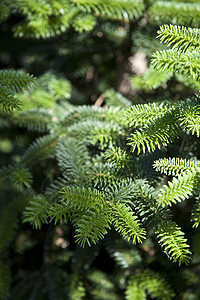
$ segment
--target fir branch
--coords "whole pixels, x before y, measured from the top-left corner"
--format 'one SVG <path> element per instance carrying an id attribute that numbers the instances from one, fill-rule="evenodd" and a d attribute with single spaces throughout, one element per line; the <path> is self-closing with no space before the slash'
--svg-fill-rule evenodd
<path id="1" fill-rule="evenodd" d="M 58 139 L 58 137 L 54 135 L 45 135 L 47 136 L 40 137 L 33 142 L 29 147 L 24 154 L 21 159 L 21 161 L 25 166 L 29 166 L 38 162 L 38 161 L 46 159 L 53 156 L 54 154 L 55 147 L 57 143 Z"/>
<path id="2" fill-rule="evenodd" d="M 126 298 L 124 299 L 128 300 L 132 300 L 133 298 L 133 294 L 135 298 L 135 299 L 140 300 L 145 300 L 146 298 L 146 294 L 144 289 L 140 289 L 142 288 L 138 285 L 138 282 L 134 280 L 135 281 L 129 281 L 127 288 L 125 292 L 125 296 Z"/>
<path id="3" fill-rule="evenodd" d="M 155 69 L 150 65 L 150 66 L 147 70 L 144 75 L 140 76 L 132 76 L 131 79 L 131 83 L 133 87 L 133 88 L 145 90 L 143 91 L 148 92 L 152 90 L 152 89 L 156 89 L 161 86 L 162 86 L 162 84 L 167 82 L 172 76 L 173 73 L 170 71 L 165 71 L 167 72 L 157 70 Z"/>
<path id="4" fill-rule="evenodd" d="M 134 105 L 129 108 L 126 109 L 125 114 L 124 120 L 129 127 L 133 126 L 134 127 L 140 126 L 139 127 L 146 125 L 148 122 L 153 120 L 154 119 L 162 116 L 166 113 L 174 108 L 174 104 L 169 102 L 165 102 L 159 103 L 154 102 L 152 103 L 144 104 L 140 104 Z"/>
<path id="5" fill-rule="evenodd" d="M 63 202 L 61 203 L 55 203 L 51 205 L 50 204 L 47 211 L 48 217 L 52 222 L 54 219 L 54 225 L 59 224 L 57 223 L 63 224 L 63 222 L 68 223 L 69 209 L 70 208 L 66 205 L 67 204 Z"/>
<path id="6" fill-rule="evenodd" d="M 128 178 L 124 179 L 120 178 L 122 179 L 118 182 L 116 181 L 112 183 L 111 183 L 105 188 L 105 192 L 108 197 L 110 200 L 111 201 L 115 203 L 123 203 L 132 204 L 133 199 L 135 196 L 137 192 L 136 191 L 136 187 L 137 189 L 135 182 Z"/>
<path id="7" fill-rule="evenodd" d="M 86 165 L 88 164 L 89 158 L 89 154 L 85 145 L 84 144 L 73 139 L 61 138 L 63 139 L 60 139 L 56 146 L 56 158 L 58 162 L 58 166 L 59 166 L 62 172 L 64 172 L 65 176 L 69 178 L 69 180 L 71 179 L 76 181 L 83 180 L 85 173 Z"/>
<path id="8" fill-rule="evenodd" d="M 91 13 L 91 11 L 96 15 L 102 16 L 106 16 L 113 19 L 117 19 L 121 20 L 126 19 L 124 20 L 140 17 L 142 13 L 144 8 L 144 4 L 140 1 L 137 0 L 133 2 L 129 0 L 125 2 L 121 0 L 120 1 L 116 0 L 107 1 L 105 0 L 74 0 L 70 0 L 78 7 L 83 9 L 90 13 Z"/>
<path id="9" fill-rule="evenodd" d="M 0 23 L 4 21 L 9 17 L 10 13 L 10 11 L 7 1 L 4 1 L 2 0 L 0 6 Z"/>
<path id="10" fill-rule="evenodd" d="M 20 110 L 21 104 L 22 104 L 20 100 L 14 95 L 12 91 L 5 86 L 2 86 L 0 83 L 0 107 L 3 112 L 12 112 L 14 109 L 19 110 Z"/>
<path id="11" fill-rule="evenodd" d="M 16 0 L 15 3 L 16 1 L 18 11 L 21 11 L 24 15 L 28 15 L 29 19 L 30 18 L 33 16 L 37 15 L 45 17 L 48 17 L 51 13 L 51 7 L 46 1 L 42 1 L 36 0 L 37 1 L 32 0 L 28 1 L 29 0 Z"/>
<path id="12" fill-rule="evenodd" d="M 125 204 L 115 203 L 116 204 L 112 204 L 112 221 L 115 228 L 122 236 L 123 238 L 127 238 L 127 240 L 131 240 L 133 244 L 137 243 L 141 243 L 145 238 L 146 234 L 146 231 L 142 228 L 140 223 L 137 217 L 133 215 L 132 211 L 130 211 L 129 206 L 128 208 Z"/>
<path id="13" fill-rule="evenodd" d="M 171 25 L 164 25 L 160 26 L 160 31 L 159 29 L 157 38 L 160 38 L 160 41 L 171 47 L 173 49 L 175 49 L 183 51 L 194 50 L 196 51 L 200 49 L 200 40 L 199 42 L 200 36 L 200 30 L 196 28 L 187 28 L 183 26 Z"/>
<path id="14" fill-rule="evenodd" d="M 117 141 L 115 140 L 120 140 L 120 139 L 124 134 L 122 127 L 117 124 L 113 124 L 107 123 L 109 124 L 104 123 L 104 126 L 94 128 L 91 133 L 90 137 L 92 144 L 100 143 L 100 148 L 103 149 L 107 148 L 108 147 L 112 147 L 112 145 Z"/>
<path id="15" fill-rule="evenodd" d="M 99 121 L 105 120 L 106 112 L 102 107 L 93 106 L 85 105 L 81 105 L 83 106 L 74 107 L 67 112 L 65 114 L 62 123 L 63 126 L 69 126 L 79 122 L 79 121 L 96 120 L 101 120 Z"/>
<path id="16" fill-rule="evenodd" d="M 118 169 L 113 163 L 99 163 L 101 164 L 96 164 L 96 165 L 92 172 L 89 173 L 90 181 L 95 188 L 104 188 L 116 182 L 116 181 L 120 181 L 121 179 L 118 173 L 119 170 Z"/>
<path id="17" fill-rule="evenodd" d="M 136 148 L 138 152 L 138 154 L 141 152 L 146 152 L 146 148 L 149 152 L 151 151 L 155 151 L 156 148 L 160 149 L 163 146 L 165 146 L 170 143 L 174 141 L 179 135 L 181 131 L 181 126 L 177 123 L 176 118 L 172 110 L 171 112 L 167 112 L 162 116 L 157 118 L 151 122 L 147 123 L 145 127 L 140 130 L 136 130 L 128 139 L 129 141 L 128 145 L 132 146 L 132 151 L 135 151 Z"/>
<path id="18" fill-rule="evenodd" d="M 104 95 L 106 101 L 106 105 L 108 106 L 125 107 L 125 108 L 131 106 L 131 101 L 126 98 L 119 93 L 117 92 L 113 89 L 108 89 L 110 90 L 106 90 L 103 95 Z"/>
<path id="19" fill-rule="evenodd" d="M 14 27 L 14 35 L 15 37 L 26 38 L 34 38 L 38 39 L 43 38 L 50 38 L 61 34 L 67 30 L 70 26 L 72 21 L 80 11 L 78 8 L 70 6 L 65 14 L 55 15 L 57 16 L 51 15 L 47 18 L 45 16 L 41 16 L 39 15 L 37 19 L 33 16 L 22 22 Z"/>
<path id="20" fill-rule="evenodd" d="M 105 206 L 100 205 L 96 205 L 89 210 L 88 210 L 82 215 L 81 219 L 78 220 L 75 225 L 75 231 L 76 229 L 75 236 L 76 242 L 80 244 L 83 248 L 84 247 L 86 242 L 90 247 L 92 243 L 96 244 L 99 240 L 103 238 L 106 233 L 107 235 L 107 229 L 110 229 L 110 222 L 111 222 L 109 214 L 110 210 L 110 208 Z"/>
<path id="21" fill-rule="evenodd" d="M 175 262 L 179 262 L 179 266 L 183 263 L 188 264 L 190 260 L 190 257 L 191 253 L 189 250 L 189 246 L 186 242 L 188 241 L 185 237 L 184 239 L 184 234 L 178 226 L 174 222 L 170 221 L 161 224 L 156 233 L 159 241 L 158 241 L 161 246 L 164 250 L 168 257 Z"/>
<path id="22" fill-rule="evenodd" d="M 2 85 L 6 87 L 12 91 L 16 93 L 22 92 L 25 89 L 29 90 L 31 88 L 35 85 L 36 78 L 31 75 L 28 74 L 21 71 L 7 70 L 0 70 L 0 79 L 1 85 Z"/>
<path id="23" fill-rule="evenodd" d="M 80 33 L 82 33 L 84 31 L 90 31 L 95 27 L 96 23 L 96 19 L 93 15 L 82 13 L 84 14 L 79 14 L 75 19 L 73 23 L 73 26 L 76 31 Z"/>
<path id="24" fill-rule="evenodd" d="M 169 186 L 164 185 L 164 187 L 163 188 L 158 196 L 158 203 L 164 207 L 168 205 L 170 206 L 174 203 L 180 202 L 186 199 L 187 199 L 193 194 L 195 186 L 195 181 L 196 175 L 197 173 L 193 170 L 189 171 L 187 171 L 180 174 L 177 178 L 173 178 L 172 182 L 169 182 Z"/>
<path id="25" fill-rule="evenodd" d="M 41 229 L 42 224 L 44 223 L 48 223 L 47 220 L 48 215 L 47 214 L 49 203 L 42 195 L 37 195 L 30 201 L 24 212 L 24 218 L 23 222 L 28 222 L 34 227 L 37 229 Z"/>
<path id="26" fill-rule="evenodd" d="M 177 113 L 178 111 L 177 118 L 180 124 L 186 131 L 190 131 L 192 134 L 192 135 L 196 134 L 199 138 L 200 132 L 200 110 L 199 99 L 199 95 L 194 95 L 196 96 L 191 97 L 185 101 L 181 101 L 177 107 Z"/>
<path id="27" fill-rule="evenodd" d="M 86 211 L 92 209 L 96 205 L 102 205 L 104 206 L 106 202 L 104 194 L 101 193 L 96 190 L 93 190 L 89 188 L 87 189 L 84 187 L 79 187 L 67 186 L 69 187 L 64 187 L 56 193 L 59 198 L 59 203 L 50 204 L 47 210 L 47 214 L 51 221 L 53 220 L 56 225 L 59 221 L 62 225 L 63 220 L 67 223 L 68 218 L 70 218 L 74 224 L 81 219 Z"/>
<path id="28" fill-rule="evenodd" d="M 9 178 L 11 185 L 20 191 L 23 191 L 24 187 L 29 188 L 31 187 L 32 180 L 32 176 L 28 169 L 22 166 L 16 167 L 18 166 L 16 166 L 12 168 L 12 171 L 9 177 Z"/>
<path id="29" fill-rule="evenodd" d="M 141 256 L 137 248 L 132 246 L 132 244 L 126 240 L 119 239 L 119 238 L 118 234 L 114 232 L 110 232 L 110 234 L 105 237 L 105 241 L 104 241 L 106 249 L 110 255 L 115 261 L 118 266 L 123 269 L 132 269 L 141 264 L 142 260 Z"/>
<path id="30" fill-rule="evenodd" d="M 0 170 L 0 181 L 3 187 L 7 189 L 10 189 L 10 187 L 22 192 L 26 186 L 27 189 L 31 187 L 32 180 L 32 176 L 28 169 L 22 165 L 18 164 L 14 164 L 6 167 L 2 167 Z"/>
<path id="31" fill-rule="evenodd" d="M 87 189 L 84 187 L 62 187 L 64 188 L 60 191 L 60 195 L 61 203 L 63 203 L 69 207 L 69 211 L 73 211 L 76 212 L 76 209 L 83 211 L 87 210 L 91 208 L 96 204 L 103 205 L 106 203 L 105 195 L 97 190 L 93 190 L 89 188 Z"/>
<path id="32" fill-rule="evenodd" d="M 70 275 L 68 280 L 69 282 L 69 287 L 67 293 L 68 296 L 70 300 L 81 300 L 85 297 L 86 293 L 86 291 L 82 281 L 81 281 L 79 276 L 76 274 L 72 274 Z"/>
<path id="33" fill-rule="evenodd" d="M 126 166 L 127 162 L 127 155 L 126 151 L 122 149 L 119 147 L 112 147 L 106 151 L 104 155 L 106 159 L 109 163 L 114 163 L 120 168 L 124 168 Z"/>
<path id="34" fill-rule="evenodd" d="M 198 169 L 199 167 L 199 162 L 197 161 L 184 159 L 176 157 L 172 158 L 165 158 L 154 161 L 154 163 L 153 167 L 154 167 L 156 171 L 158 171 L 167 175 L 170 175 L 177 176 L 177 175 L 187 171 L 194 171 Z"/>
<path id="35" fill-rule="evenodd" d="M 175 1 L 155 1 L 151 7 L 150 5 L 149 11 L 150 19 L 153 24 L 157 23 L 159 25 L 163 23 L 169 23 L 178 24 L 184 26 L 199 27 L 199 20 L 200 8 L 198 3 L 178 3 Z"/>
<path id="36" fill-rule="evenodd" d="M 21 127 L 25 127 L 29 130 L 41 132 L 45 132 L 48 131 L 48 126 L 54 119 L 54 118 L 51 113 L 47 110 L 46 109 L 42 109 L 36 108 L 37 109 L 32 109 L 25 111 L 19 113 L 14 119 L 15 124 L 16 124 Z"/>
<path id="37" fill-rule="evenodd" d="M 200 64 L 199 62 L 200 58 L 200 54 L 198 51 L 186 52 L 185 53 L 177 51 L 176 49 L 170 50 L 172 49 L 168 50 L 158 51 L 153 54 L 153 58 L 151 61 L 153 67 L 161 71 L 173 71 L 179 74 L 183 74 L 184 76 L 188 76 L 193 78 L 194 80 L 198 80 L 200 75 Z"/>
<path id="38" fill-rule="evenodd" d="M 135 299 L 146 299 L 145 292 L 147 290 L 147 294 L 154 298 L 165 300 L 168 300 L 173 299 L 174 295 L 175 295 L 172 289 L 169 284 L 161 275 L 150 270 L 146 269 L 141 273 L 131 276 L 130 281 L 129 279 L 128 286 L 126 292 L 126 298 L 127 300 L 131 300 L 132 299 L 132 295 L 137 295 Z M 132 293 L 135 291 L 135 293 L 133 294 Z"/>

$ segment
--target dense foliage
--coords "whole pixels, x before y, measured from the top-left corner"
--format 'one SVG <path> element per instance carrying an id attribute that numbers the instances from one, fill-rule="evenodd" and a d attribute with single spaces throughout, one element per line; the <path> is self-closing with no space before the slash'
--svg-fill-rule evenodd
<path id="1" fill-rule="evenodd" d="M 101 0 L 52 0 L 48 1 L 12 0 L 2 0 L 0 6 L 1 57 L 0 86 L 0 149 L 1 153 L 0 186 L 1 191 L 0 206 L 0 299 L 33 300 L 78 299 L 124 299 L 129 300 L 152 299 L 175 299 L 194 300 L 200 297 L 199 278 L 200 246 L 199 242 L 200 204 L 200 168 L 199 163 L 200 107 L 199 103 L 200 51 L 200 6 L 199 1 Z"/>

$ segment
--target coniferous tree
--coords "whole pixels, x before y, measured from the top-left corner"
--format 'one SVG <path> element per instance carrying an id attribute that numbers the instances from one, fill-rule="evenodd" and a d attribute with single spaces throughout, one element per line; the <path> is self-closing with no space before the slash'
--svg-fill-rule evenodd
<path id="1" fill-rule="evenodd" d="M 2 35 L 8 48 L 9 42 L 6 36 L 13 28 L 16 46 L 15 52 L 1 48 L 4 59 L 0 62 L 5 69 L 6 58 L 16 70 L 21 68 L 38 76 L 37 80 L 32 76 L 21 71 L 1 70 L 0 79 L 2 156 L 0 174 L 1 197 L 0 240 L 1 250 L 0 283 L 0 299 L 186 299 L 198 299 L 200 294 L 198 270 L 199 266 L 199 253 L 198 234 L 195 230 L 200 221 L 199 194 L 199 96 L 197 92 L 199 88 L 199 23 L 200 7 L 197 1 L 84 1 L 46 1 L 6 0 L 1 3 Z M 137 68 L 138 58 L 147 71 L 140 73 Z M 155 39 L 157 29 L 159 39 L 171 49 L 168 49 Z"/>

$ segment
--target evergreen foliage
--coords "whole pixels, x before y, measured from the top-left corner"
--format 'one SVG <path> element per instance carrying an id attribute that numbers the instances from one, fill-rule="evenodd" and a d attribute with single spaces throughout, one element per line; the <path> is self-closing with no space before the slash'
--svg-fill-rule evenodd
<path id="1" fill-rule="evenodd" d="M 35 79 L 34 77 L 19 71 L 1 70 L 0 73 L 0 95 L 1 111 L 6 111 L 11 112 L 15 109 L 19 110 L 21 105 L 21 101 L 15 96 L 15 93 L 22 91 L 24 89 L 28 89 L 33 86 Z"/>
<path id="2" fill-rule="evenodd" d="M 200 223 L 199 178 L 199 161 L 200 109 L 198 93 L 194 94 L 199 88 L 199 22 L 200 8 L 197 1 L 172 1 L 72 0 L 52 1 L 3 0 L 0 7 L 2 25 L 0 29 L 4 35 L 12 30 L 16 39 L 16 53 L 0 48 L 4 58 L 0 62 L 4 67 L 0 74 L 0 97 L 1 101 L 0 132 L 2 139 L 0 143 L 1 158 L 0 181 L 1 196 L 0 203 L 0 252 L 2 260 L 0 264 L 0 300 L 50 299 L 164 299 L 198 299 L 200 295 L 198 274 L 200 254 L 197 229 Z M 146 71 L 141 74 L 137 70 L 136 58 L 141 52 Z M 37 75 L 37 80 L 33 75 L 6 67 L 6 59 L 18 69 L 20 65 L 26 71 Z M 172 49 L 166 50 L 155 38 L 156 30 L 161 42 Z M 7 48 L 9 43 L 5 37 Z"/>

